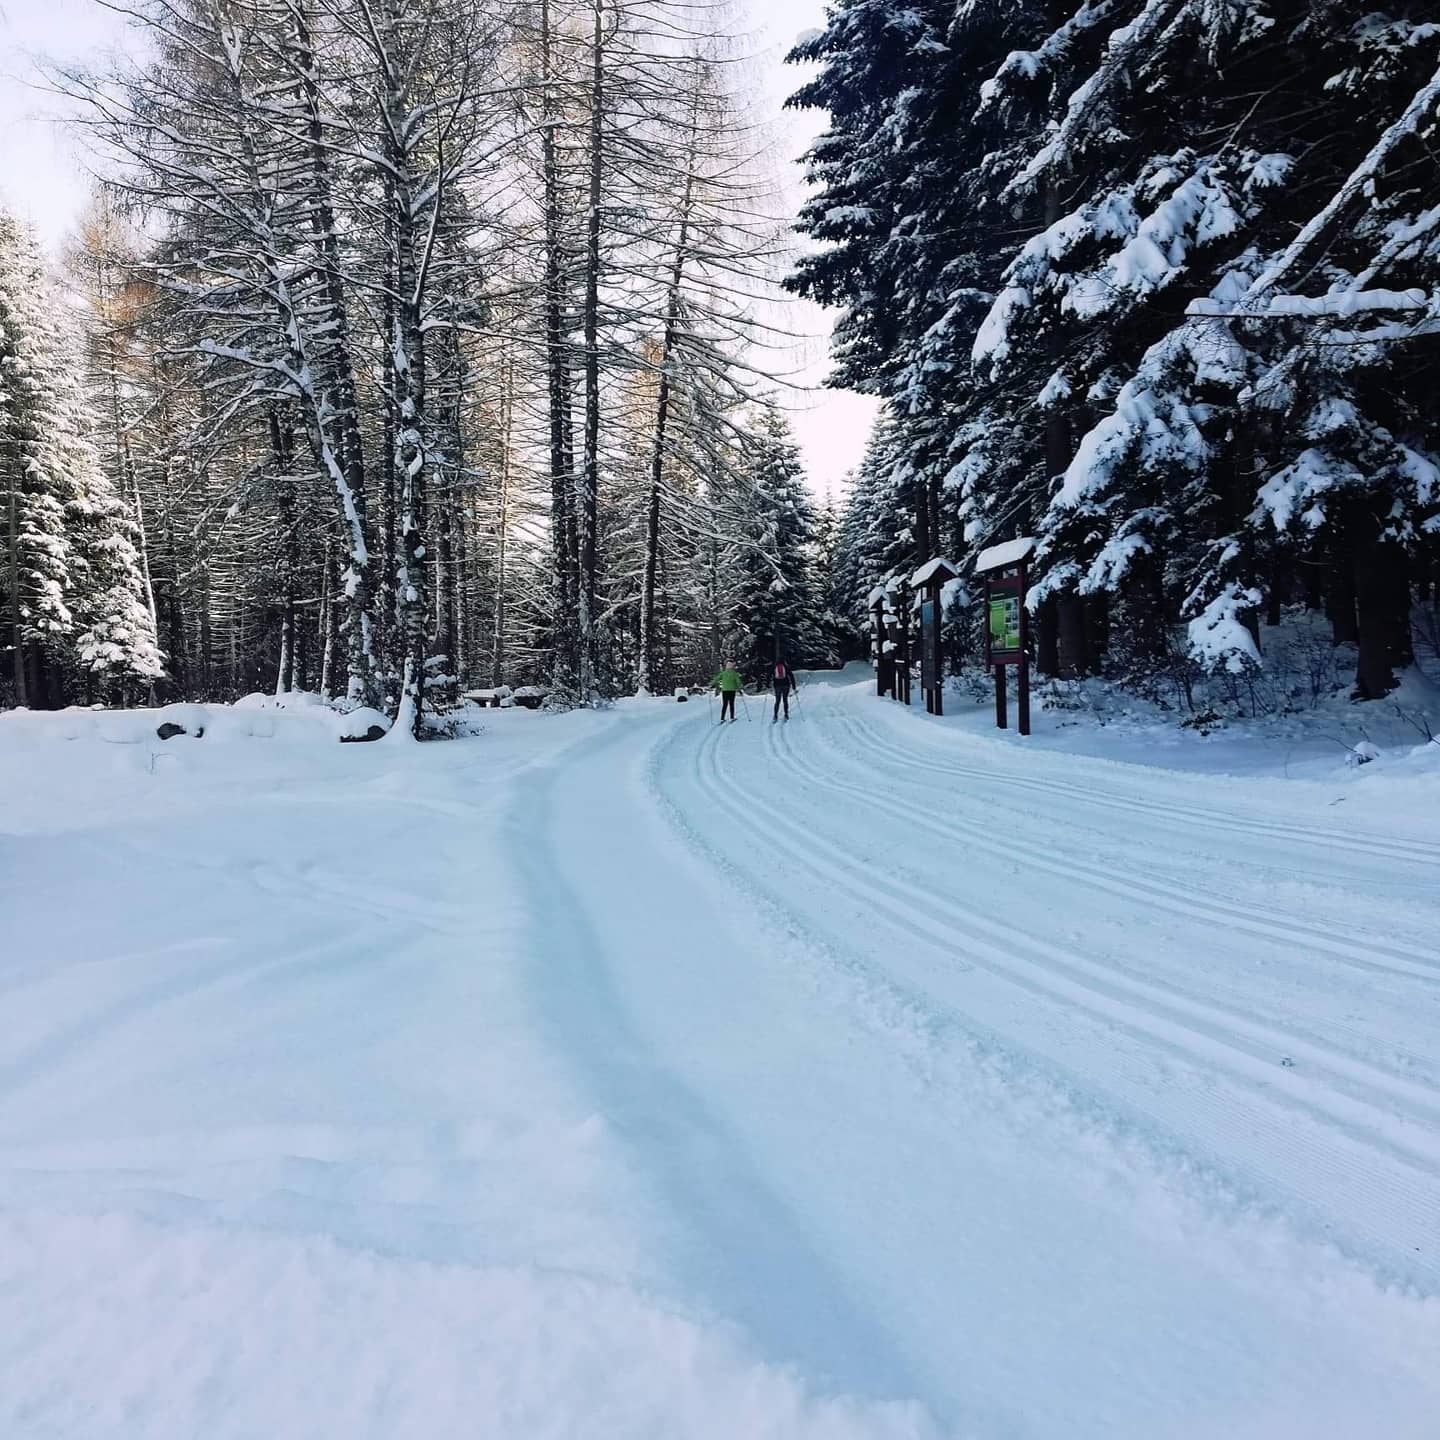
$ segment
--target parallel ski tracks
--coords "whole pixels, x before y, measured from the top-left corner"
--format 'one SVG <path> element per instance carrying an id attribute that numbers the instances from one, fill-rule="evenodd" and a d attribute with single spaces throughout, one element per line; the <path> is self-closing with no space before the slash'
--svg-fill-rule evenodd
<path id="1" fill-rule="evenodd" d="M 1263 1169 L 1266 1155 L 1308 1152 L 1311 1165 L 1338 1166 L 1368 1199 L 1359 1223 L 1390 1249 L 1396 1237 L 1377 1218 L 1396 1207 L 1410 1218 L 1409 1233 L 1425 1233 L 1424 1214 L 1440 1222 L 1440 1094 L 1350 1056 L 1093 959 L 937 895 L 904 876 L 859 863 L 831 838 L 792 820 L 777 806 L 769 807 L 762 845 L 781 863 L 851 896 L 860 896 L 877 917 L 948 957 L 951 974 L 973 968 L 1134 1042 L 1195 1074 L 1186 1087 L 1187 1104 L 1210 1115 L 1208 1133 L 1242 1130 Z M 745 787 L 722 759 L 717 731 L 700 737 L 692 779 L 707 803 L 753 835 L 754 816 L 735 798 Z M 797 760 L 795 746 L 773 732 L 767 744 L 810 783 L 875 804 L 911 824 L 918 818 L 863 787 L 847 786 Z M 969 1029 L 975 1022 L 923 981 L 909 998 L 923 1012 L 940 1012 Z M 1298 1138 L 1288 1116 L 1306 1116 L 1309 1141 Z M 1236 1092 L 1250 1096 L 1242 1117 L 1233 1111 Z M 1341 1147 L 1351 1158 L 1323 1155 L 1329 1144 Z M 1214 1087 L 1215 1072 L 1242 1088 Z M 1328 1143 L 1314 1137 L 1314 1126 L 1335 1138 Z M 1281 1067 L 1281 1055 L 1293 1059 L 1293 1068 Z"/>
<path id="2" fill-rule="evenodd" d="M 1440 1093 L 1298 1036 L 1269 1027 L 1225 1006 L 1197 999 L 1109 962 L 1093 961 L 1032 934 L 1008 919 L 1001 921 L 946 900 L 892 871 L 883 877 L 853 861 L 833 842 L 782 817 L 780 823 L 851 876 L 850 889 L 858 878 L 942 926 L 942 935 L 964 934 L 971 943 L 982 938 L 997 947 L 1000 971 L 1009 979 L 1022 976 L 1072 1003 L 1079 1000 L 1111 1020 L 1152 1033 L 1155 1039 L 1184 1046 L 1182 1030 L 1229 1049 L 1244 1059 L 1241 1071 L 1270 1085 L 1289 1073 L 1278 1061 L 1284 1055 L 1305 1068 L 1294 1088 L 1306 1087 L 1320 1073 L 1328 1070 L 1337 1102 L 1333 1117 L 1345 1125 L 1375 1124 L 1383 1131 L 1394 1131 L 1393 1118 L 1408 1111 L 1419 1131 L 1396 1147 L 1440 1168 Z M 946 836 L 946 829 L 876 796 L 872 791 L 830 780 L 803 762 L 790 746 L 784 762 L 802 772 L 809 783 L 856 796 L 918 827 Z M 1064 867 L 1044 863 L 1030 850 L 1021 863 L 1063 874 Z M 1137 1027 L 1136 1016 L 1145 1016 L 1147 1023 Z M 771 743 L 785 747 L 783 736 Z"/>
<path id="3" fill-rule="evenodd" d="M 1121 875 L 1086 860 L 1067 849 L 1064 860 L 1051 860 L 1020 835 L 1015 842 L 1027 866 L 1070 880 L 1082 879 L 1094 888 L 1185 917 L 1223 924 L 1227 929 L 1328 955 L 1358 970 L 1401 976 L 1430 987 L 1440 987 L 1440 958 L 1432 958 L 1432 953 L 1393 942 L 1346 935 L 1332 926 L 1323 928 L 1290 918 L 1276 920 L 1236 900 L 1212 894 L 1203 896 L 1156 876 L 1144 877 L 1130 870 Z M 848 784 L 807 764 L 791 747 L 792 763 L 804 768 L 813 782 L 856 795 L 915 827 L 948 839 L 995 839 L 995 832 L 978 823 L 953 819 L 942 821 L 927 812 L 888 799 L 883 788 Z M 833 747 L 854 764 L 863 765 L 865 758 L 841 747 Z M 990 808 L 999 803 L 989 796 L 982 801 Z"/>
<path id="4" fill-rule="evenodd" d="M 927 745 L 904 749 L 872 725 L 850 713 L 839 711 L 844 723 L 874 751 L 909 767 L 1043 794 L 1049 797 L 1065 796 L 1084 801 L 1085 805 L 1182 822 L 1186 825 L 1237 835 L 1338 849 L 1378 859 L 1432 865 L 1440 884 L 1440 845 L 1394 837 L 1382 837 L 1258 819 L 1205 809 L 1119 795 L 1090 786 L 1047 776 L 1020 775 L 1008 770 L 1002 776 L 986 768 L 936 758 L 936 746 Z"/>
<path id="5" fill-rule="evenodd" d="M 1129 875 L 1119 878 L 1109 871 L 1069 856 L 1062 863 L 1020 838 L 1012 853 L 1025 868 L 1049 873 L 1071 884 L 1081 880 L 1086 886 L 1150 908 L 1220 926 L 1220 930 L 1246 934 L 1311 953 L 1322 953 L 1360 972 L 1389 974 L 1430 987 L 1440 987 L 1440 972 L 1422 959 L 1385 964 L 1368 959 L 1365 942 L 1347 939 L 1297 921 L 1275 921 L 1232 902 L 1208 900 L 1181 892 L 1177 886 Z M 994 840 L 994 829 L 956 819 L 943 821 L 893 801 L 864 786 L 848 783 L 811 765 L 783 735 L 774 743 L 785 752 L 785 765 L 802 774 L 812 786 L 861 799 L 870 810 L 879 810 L 903 821 L 906 826 L 954 843 Z M 1325 1054 L 1341 1054 L 1311 1033 L 1307 1040 L 1294 1032 L 1266 1031 L 1276 1052 L 1293 1059 L 1304 1045 L 1319 1045 Z M 1246 1013 L 1196 995 L 1193 991 L 1167 983 L 1164 990 L 1226 1015 L 1248 1031 L 1259 1029 Z M 1354 1061 L 1419 1094 L 1424 1105 L 1440 1114 L 1440 1092 L 1371 1066 L 1368 1061 L 1350 1055 Z M 1155 982 L 1154 971 L 1140 972 L 1111 958 L 1105 966 L 1146 986 Z M 1392 1043 L 1389 1049 L 1406 1063 L 1420 1065 L 1426 1060 Z"/>

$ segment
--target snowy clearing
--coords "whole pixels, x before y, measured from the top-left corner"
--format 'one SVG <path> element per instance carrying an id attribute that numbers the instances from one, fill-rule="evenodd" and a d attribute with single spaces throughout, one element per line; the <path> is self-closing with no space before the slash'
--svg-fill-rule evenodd
<path id="1" fill-rule="evenodd" d="M 705 702 L 628 701 L 601 715 L 486 711 L 486 734 L 444 745 L 343 745 L 316 720 L 234 711 L 203 737 L 158 741 L 127 717 L 0 715 L 0 1295 L 0 1433 L 12 1440 L 487 1436 L 970 1437 L 974 1440 L 1293 1440 L 1360 1435 L 1417 1440 L 1440 1432 L 1440 768 L 1424 753 L 1356 768 L 1310 758 L 1301 778 L 1160 768 L 987 735 L 969 721 L 908 715 L 847 677 L 803 685 L 791 724 L 771 727 L 767 701 L 721 730 Z M 1138 759 L 1144 744 L 1121 733 L 1113 752 Z"/>

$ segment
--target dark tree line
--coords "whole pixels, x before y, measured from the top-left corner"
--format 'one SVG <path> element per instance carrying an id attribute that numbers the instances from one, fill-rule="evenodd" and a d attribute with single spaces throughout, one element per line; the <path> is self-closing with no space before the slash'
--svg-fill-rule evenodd
<path id="1" fill-rule="evenodd" d="M 1033 608 L 1039 669 L 1050 675 L 1241 676 L 1263 667 L 1262 630 L 1295 606 L 1327 616 L 1335 644 L 1355 646 L 1357 697 L 1383 697 L 1412 656 L 1412 612 L 1436 601 L 1440 547 L 1440 37 L 1429 5 L 1305 0 L 977 0 L 895 7 L 878 0 L 840 0 L 825 29 L 791 56 L 819 67 L 791 103 L 826 110 L 830 125 L 812 150 L 802 228 L 818 244 L 789 282 L 798 292 L 843 309 L 834 338 L 835 382 L 884 397 L 887 408 L 856 482 L 839 564 L 854 607 L 878 577 L 944 551 L 966 564 L 982 546 L 1026 533 L 1040 540 Z"/>

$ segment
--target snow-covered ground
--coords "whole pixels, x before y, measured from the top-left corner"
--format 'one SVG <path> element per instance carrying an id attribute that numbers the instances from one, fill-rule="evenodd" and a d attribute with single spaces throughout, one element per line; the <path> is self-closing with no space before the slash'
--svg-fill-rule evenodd
<path id="1" fill-rule="evenodd" d="M 976 1440 L 1434 1439 L 1440 1425 L 1440 772 L 1430 753 L 1390 750 L 1360 770 L 1309 758 L 1299 779 L 1197 744 L 1149 754 L 1138 729 L 1086 756 L 1052 722 L 1031 746 L 983 732 L 977 712 L 934 723 L 846 681 L 805 686 L 793 722 L 712 727 L 706 702 L 633 701 L 602 714 L 487 713 L 485 734 L 445 745 L 340 745 L 315 716 L 227 711 L 198 739 L 153 740 L 137 717 L 0 716 L 0 1429 L 7 1440 L 308 1440 L 312 1437 L 972 1437 Z"/>

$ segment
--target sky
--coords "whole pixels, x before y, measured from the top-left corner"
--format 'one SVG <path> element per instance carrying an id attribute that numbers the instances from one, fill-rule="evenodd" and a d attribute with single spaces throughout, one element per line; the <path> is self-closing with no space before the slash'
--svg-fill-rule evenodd
<path id="1" fill-rule="evenodd" d="M 55 122 L 63 103 L 44 92 L 34 60 L 41 57 L 61 62 L 92 61 L 124 41 L 125 19 L 96 0 L 0 0 L 0 201 L 34 225 L 53 253 L 64 243 L 89 193 L 86 158 L 74 137 Z M 791 299 L 777 311 L 777 324 L 805 337 L 781 368 L 805 390 L 786 385 L 781 393 L 813 487 L 821 496 L 836 493 L 844 474 L 858 464 L 875 411 L 875 402 L 867 397 L 822 389 L 831 316 L 809 303 Z M 799 35 L 824 23 L 824 0 L 738 0 L 753 36 L 745 48 L 754 55 L 752 88 L 772 128 L 774 169 L 792 210 L 804 194 L 797 160 L 823 121 L 819 115 L 783 111 L 783 98 L 800 83 L 800 73 L 783 63 L 783 56 Z"/>

